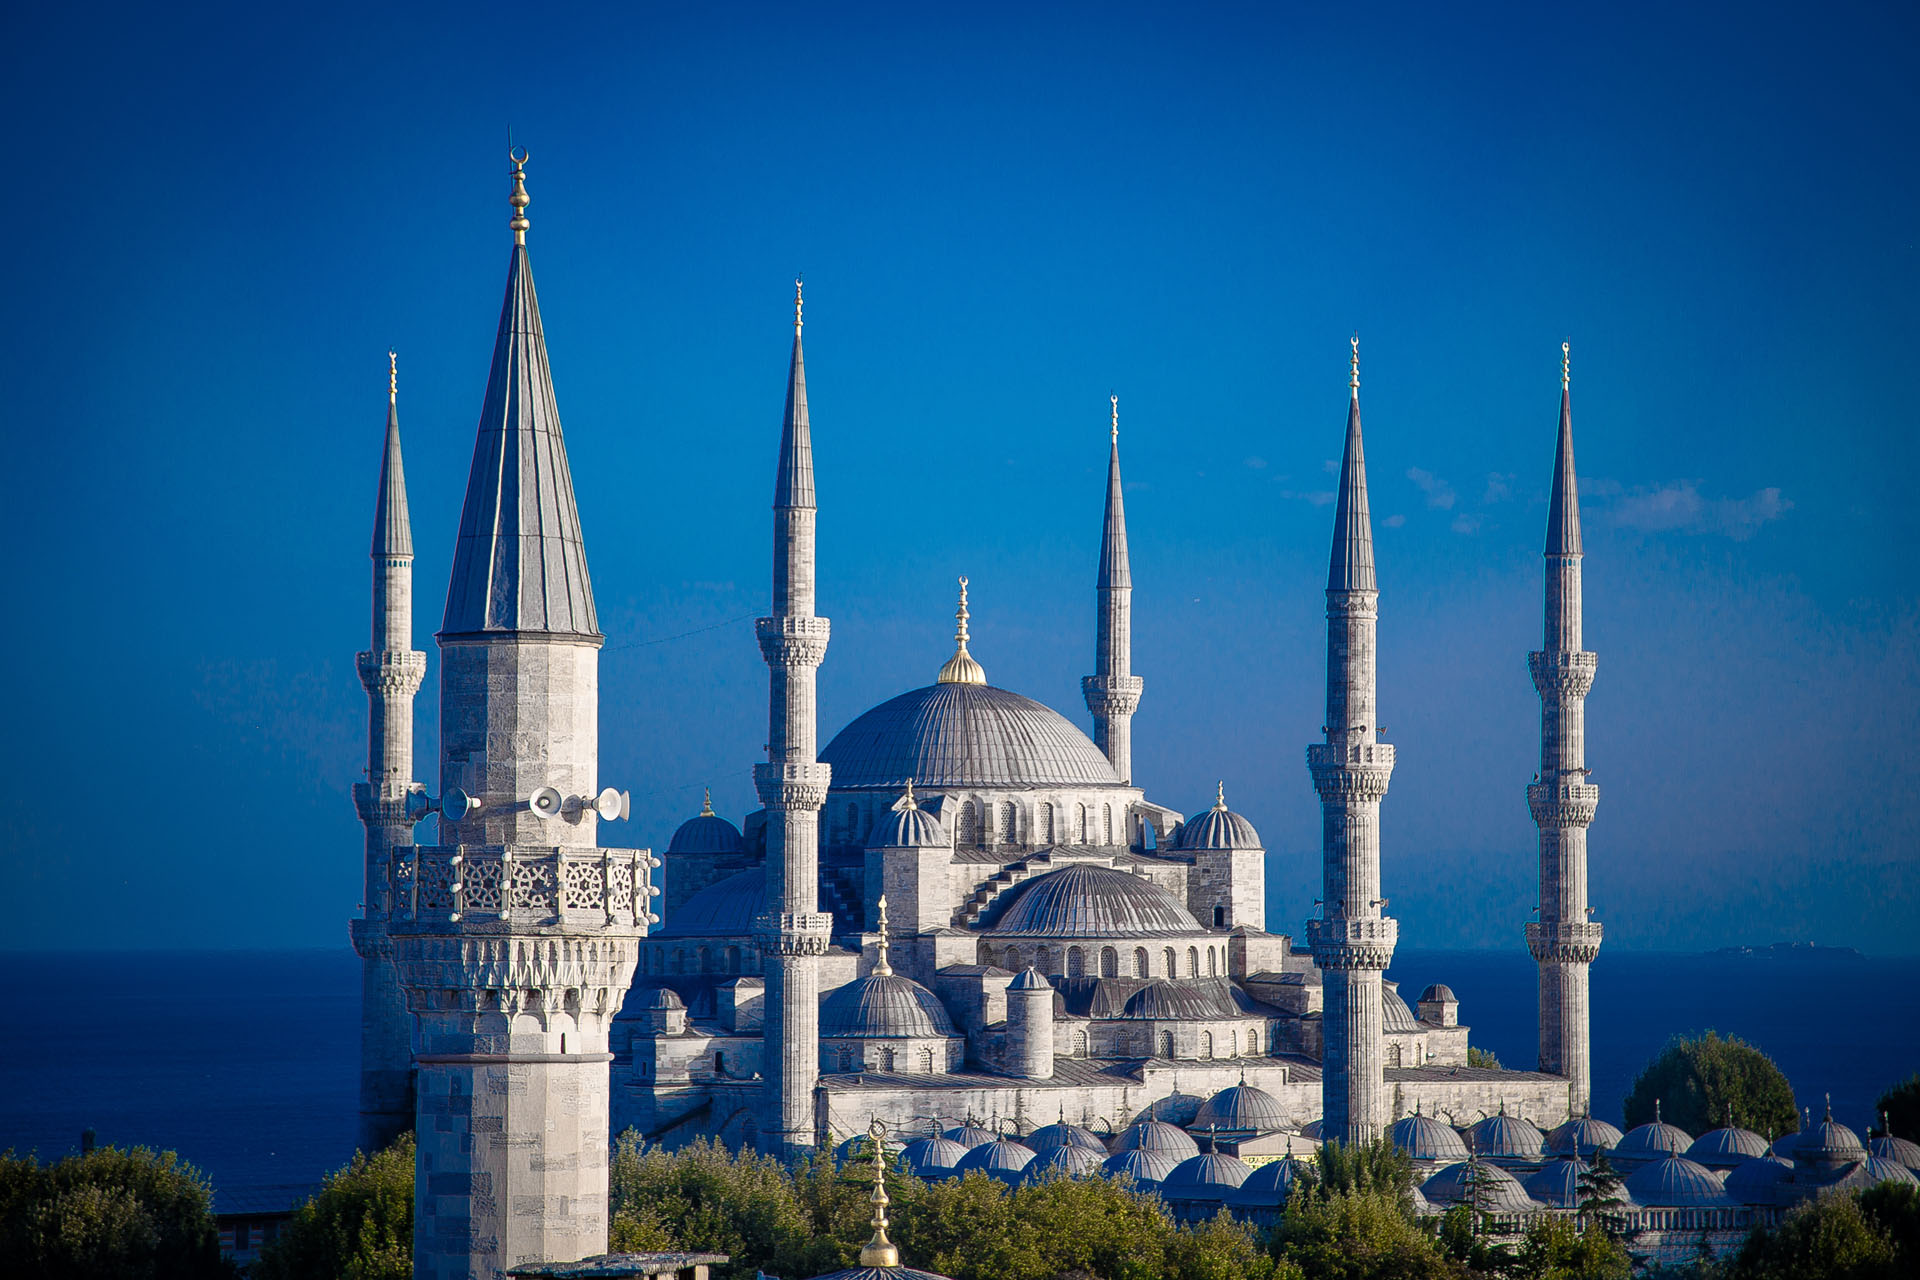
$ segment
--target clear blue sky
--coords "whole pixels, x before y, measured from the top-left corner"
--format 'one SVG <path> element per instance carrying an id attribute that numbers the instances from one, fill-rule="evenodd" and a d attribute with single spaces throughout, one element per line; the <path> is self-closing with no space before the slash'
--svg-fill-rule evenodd
<path id="1" fill-rule="evenodd" d="M 613 6 L 556 20 L 538 6 L 24 7 L 9 22 L 7 213 L 16 254 L 6 334 L 7 792 L 0 806 L 12 947 L 340 945 L 359 896 L 360 831 L 348 793 L 363 764 L 368 547 L 389 346 L 396 346 L 418 561 L 419 646 L 431 651 L 507 262 L 506 127 L 531 149 L 532 249 L 604 631 L 602 772 L 636 796 L 631 841 L 661 846 L 707 785 L 737 821 L 764 736 L 765 675 L 745 619 L 767 608 L 769 501 L 794 272 L 808 277 L 808 357 L 821 501 L 821 606 L 836 628 L 820 687 L 825 728 L 932 676 L 948 651 L 954 575 L 973 579 L 975 651 L 993 680 L 1084 718 L 1109 389 L 1120 393 L 1135 579 L 1136 773 L 1155 798 L 1197 810 L 1220 778 L 1273 850 L 1277 929 L 1307 914 L 1318 877 L 1319 816 L 1302 755 L 1321 722 L 1323 579 L 1351 331 L 1358 330 L 1382 598 L 1380 707 L 1401 758 L 1384 814 L 1385 874 L 1407 945 L 1518 945 L 1535 869 L 1524 787 L 1536 763 L 1538 710 L 1524 658 L 1540 639 L 1540 553 L 1563 337 L 1570 337 L 1587 538 L 1587 641 L 1601 654 L 1588 745 L 1603 803 L 1592 833 L 1593 900 L 1617 947 L 1690 947 L 1798 936 L 1889 951 L 1920 948 L 1916 454 L 1916 18 L 1907 6 L 906 6 Z M 434 672 L 420 704 L 421 777 L 435 782 Z"/>

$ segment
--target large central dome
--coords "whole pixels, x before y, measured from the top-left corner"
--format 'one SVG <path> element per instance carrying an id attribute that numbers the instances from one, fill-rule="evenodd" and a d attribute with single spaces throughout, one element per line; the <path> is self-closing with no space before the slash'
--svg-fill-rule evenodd
<path id="1" fill-rule="evenodd" d="M 909 781 L 920 788 L 1118 787 L 1123 785 L 1106 757 L 1086 734 L 1053 709 L 1015 693 L 984 684 L 949 682 L 914 690 L 872 708 L 844 728 L 822 751 L 820 758 L 832 767 L 832 788 L 902 789 Z"/>

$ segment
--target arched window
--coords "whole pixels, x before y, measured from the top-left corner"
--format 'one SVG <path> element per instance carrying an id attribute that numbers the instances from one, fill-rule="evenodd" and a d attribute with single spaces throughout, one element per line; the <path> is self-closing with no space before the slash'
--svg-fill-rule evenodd
<path id="1" fill-rule="evenodd" d="M 859 809 L 857 803 L 850 802 L 847 806 L 846 813 L 846 825 L 847 839 L 849 843 L 857 843 L 860 835 L 859 826 Z"/>
<path id="2" fill-rule="evenodd" d="M 1218 976 L 1217 969 L 1217 965 L 1216 952 L 1215 948 L 1209 947 L 1207 950 L 1207 958 L 1208 976 L 1213 977 Z"/>
<path id="3" fill-rule="evenodd" d="M 1189 947 L 1187 954 L 1187 977 L 1198 977 L 1199 957 L 1197 948 Z"/>
<path id="4" fill-rule="evenodd" d="M 895 1072 L 896 1052 L 893 1047 L 884 1047 L 881 1051 L 881 1070 L 888 1073 Z"/>
<path id="5" fill-rule="evenodd" d="M 1214 927 L 1223 929 L 1226 925 L 1226 908 L 1222 905 L 1216 905 L 1213 910 L 1213 919 Z"/>
<path id="6" fill-rule="evenodd" d="M 1401 1046 L 1396 1043 L 1390 1043 L 1386 1046 L 1385 1057 L 1385 1065 L 1389 1067 L 1399 1067 L 1401 1063 Z"/>
<path id="7" fill-rule="evenodd" d="M 1165 973 L 1168 978 L 1178 977 L 1177 964 L 1177 954 L 1174 948 L 1169 947 L 1164 949 L 1164 965 Z"/>
<path id="8" fill-rule="evenodd" d="M 714 1056 L 714 1071 L 716 1075 L 724 1077 L 726 1074 L 726 1065 L 723 1051 L 716 1050 Z"/>
<path id="9" fill-rule="evenodd" d="M 844 1073 L 852 1070 L 853 1065 L 851 1049 L 846 1046 L 841 1046 L 838 1053 L 839 1070 Z"/>
<path id="10" fill-rule="evenodd" d="M 1084 976 L 1084 958 L 1081 948 L 1077 946 L 1068 948 L 1067 977 L 1076 978 Z"/>
<path id="11" fill-rule="evenodd" d="M 1149 976 L 1149 954 L 1146 948 L 1140 947 L 1134 950 L 1134 971 L 1133 976 L 1140 978 L 1145 978 Z"/>
<path id="12" fill-rule="evenodd" d="M 726 950 L 726 971 L 731 974 L 736 974 L 740 973 L 741 957 L 741 949 L 737 946 L 729 946 Z"/>
<path id="13" fill-rule="evenodd" d="M 1259 1034 L 1257 1030 L 1250 1030 L 1248 1033 L 1248 1041 L 1247 1050 L 1250 1056 L 1259 1054 Z"/>
<path id="14" fill-rule="evenodd" d="M 1238 1057 L 1238 1035 L 1237 1031 L 1229 1030 L 1227 1040 L 1227 1057 Z"/>
<path id="15" fill-rule="evenodd" d="M 1101 954 L 1101 977 L 1118 977 L 1118 957 L 1115 948 L 1109 946 L 1103 948 Z"/>
<path id="16" fill-rule="evenodd" d="M 1017 815 L 1015 805 L 1010 801 L 1004 803 L 1001 808 L 1001 842 L 1005 844 L 1016 844 L 1017 824 Z"/>
<path id="17" fill-rule="evenodd" d="M 1088 1039 L 1086 1031 L 1077 1031 L 1074 1036 L 1073 1043 L 1073 1056 L 1080 1057 L 1086 1057 L 1088 1053 Z"/>
<path id="18" fill-rule="evenodd" d="M 1055 807 L 1050 804 L 1042 804 L 1040 817 L 1043 825 L 1042 843 L 1050 845 L 1056 841 L 1055 826 Z"/>
<path id="19" fill-rule="evenodd" d="M 980 833 L 978 809 L 972 800 L 962 803 L 959 816 L 957 841 L 960 845 L 970 847 L 980 844 Z"/>
<path id="20" fill-rule="evenodd" d="M 1172 1031 L 1161 1031 L 1160 1036 L 1160 1057 L 1170 1060 L 1174 1058 L 1174 1039 Z"/>
<path id="21" fill-rule="evenodd" d="M 703 974 L 709 972 L 711 965 L 711 955 L 708 947 L 703 945 L 698 948 L 698 971 Z"/>
<path id="22" fill-rule="evenodd" d="M 1111 804 L 1102 805 L 1103 817 L 1104 843 L 1110 845 L 1114 843 L 1114 835 Z"/>
<path id="23" fill-rule="evenodd" d="M 1211 1031 L 1202 1031 L 1200 1041 L 1201 1055 L 1202 1059 L 1212 1059 L 1214 1055 L 1213 1050 L 1213 1039 Z"/>
<path id="24" fill-rule="evenodd" d="M 1035 958 L 1035 967 L 1043 974 L 1052 972 L 1052 954 L 1049 947 L 1042 945 L 1037 948 Z"/>
<path id="25" fill-rule="evenodd" d="M 935 1069 L 934 1056 L 933 1050 L 929 1047 L 920 1049 L 920 1062 L 922 1074 L 933 1074 Z"/>
<path id="26" fill-rule="evenodd" d="M 671 972 L 678 974 L 686 972 L 686 955 L 683 949 L 677 947 L 672 954 L 672 961 Z"/>
<path id="27" fill-rule="evenodd" d="M 1090 806 L 1083 804 L 1079 806 L 1079 831 L 1078 838 L 1080 843 L 1085 844 L 1089 843 L 1091 838 L 1090 826 L 1091 816 Z"/>

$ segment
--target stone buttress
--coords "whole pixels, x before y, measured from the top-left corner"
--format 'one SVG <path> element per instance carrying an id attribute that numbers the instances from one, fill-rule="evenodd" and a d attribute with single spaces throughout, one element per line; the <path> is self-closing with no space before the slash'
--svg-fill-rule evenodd
<path id="1" fill-rule="evenodd" d="M 1093 718 L 1095 742 L 1107 756 L 1121 782 L 1131 784 L 1131 718 L 1141 699 L 1145 682 L 1130 671 L 1130 638 L 1131 582 L 1117 436 L 1117 396 L 1111 396 L 1111 443 L 1101 551 L 1096 588 L 1096 674 L 1082 678 L 1083 695 Z"/>
<path id="2" fill-rule="evenodd" d="M 1375 702 L 1377 590 L 1367 497 L 1358 392 L 1358 339 L 1354 340 L 1349 414 L 1327 588 L 1328 657 L 1325 741 L 1308 747 L 1307 760 L 1323 809 L 1324 912 L 1307 923 L 1308 941 L 1324 982 L 1323 1137 L 1351 1144 L 1377 1138 L 1386 1119 L 1381 976 L 1392 958 L 1398 924 L 1386 915 L 1380 880 L 1379 810 L 1394 763 L 1394 747 L 1379 741 Z"/>
<path id="3" fill-rule="evenodd" d="M 1540 766 L 1537 777 L 1528 788 L 1529 807 L 1539 830 L 1539 919 L 1525 926 L 1528 946 L 1539 967 L 1539 1069 L 1568 1078 L 1572 1114 L 1585 1115 L 1590 1104 L 1589 969 L 1601 944 L 1602 926 L 1591 919 L 1587 898 L 1587 828 L 1597 811 L 1598 787 L 1589 782 L 1584 749 L 1584 703 L 1597 669 L 1597 654 L 1582 649 L 1582 542 L 1571 430 L 1569 355 L 1563 343 L 1563 384 L 1553 485 L 1545 544 L 1545 618 L 1543 651 L 1529 653 L 1529 668 L 1542 705 Z"/>
<path id="4" fill-rule="evenodd" d="M 440 846 L 411 848 L 393 860 L 391 936 L 401 983 L 416 1019 L 417 1092 L 414 1275 L 418 1280 L 501 1276 L 507 1268 L 531 1262 L 575 1260 L 607 1249 L 609 1026 L 625 995 L 648 919 L 649 854 L 598 847 L 598 821 L 624 815 L 623 797 L 597 788 L 597 621 L 525 238 L 524 153 L 515 153 L 510 274 L 466 495 L 440 641 L 442 657 Z"/>
<path id="5" fill-rule="evenodd" d="M 412 649 L 412 543 L 397 413 L 397 362 L 390 353 L 389 403 L 371 550 L 373 565 L 372 632 L 370 649 L 357 655 L 358 672 L 369 699 L 368 777 L 353 787 L 355 804 L 366 831 L 363 916 L 350 922 L 352 943 L 362 962 L 362 1030 L 358 1147 L 369 1152 L 384 1148 L 413 1124 L 411 1018 L 399 986 L 385 926 L 390 912 L 389 863 L 393 847 L 413 844 L 412 828 L 423 812 L 420 785 L 413 780 L 413 702 L 425 674 L 425 653 Z"/>
<path id="6" fill-rule="evenodd" d="M 832 917 L 818 910 L 818 817 L 827 792 L 831 769 L 817 759 L 816 674 L 830 639 L 829 619 L 815 615 L 815 496 L 801 333 L 801 295 L 796 281 L 794 336 L 774 500 L 773 615 L 756 620 L 756 635 L 769 671 L 768 760 L 754 769 L 756 791 L 767 812 L 765 871 L 767 908 L 758 921 L 759 943 L 767 961 L 764 1073 L 768 1104 L 758 1136 L 763 1150 L 784 1155 L 807 1153 L 817 1145 L 814 1094 L 818 1074 L 819 1000 L 818 958 L 827 951 Z"/>

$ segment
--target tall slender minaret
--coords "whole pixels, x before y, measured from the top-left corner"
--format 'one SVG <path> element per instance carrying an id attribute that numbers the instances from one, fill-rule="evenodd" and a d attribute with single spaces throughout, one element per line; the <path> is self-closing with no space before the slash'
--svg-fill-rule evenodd
<path id="1" fill-rule="evenodd" d="M 1096 590 L 1096 674 L 1082 678 L 1083 694 L 1094 721 L 1095 740 L 1123 782 L 1131 782 L 1131 718 L 1142 696 L 1144 681 L 1130 672 L 1130 612 L 1131 584 L 1117 438 L 1118 428 L 1117 395 L 1111 395 L 1111 446 L 1102 543 Z"/>
<path id="2" fill-rule="evenodd" d="M 372 632 L 370 650 L 357 655 L 358 672 L 369 699 L 367 780 L 353 786 L 355 804 L 366 830 L 363 915 L 351 922 L 351 940 L 363 963 L 359 1147 L 368 1152 L 382 1149 L 413 1124 L 411 1020 L 399 985 L 386 932 L 390 852 L 397 845 L 411 845 L 419 812 L 411 798 L 422 789 L 413 779 L 413 702 L 425 674 L 425 653 L 412 649 L 412 543 L 397 413 L 397 356 L 390 351 L 389 403 L 371 550 L 373 565 Z"/>
<path id="3" fill-rule="evenodd" d="M 831 768 L 816 759 L 816 674 L 831 636 L 828 619 L 815 615 L 815 496 L 801 334 L 802 301 L 800 281 L 796 280 L 793 347 L 774 497 L 773 615 L 756 620 L 757 639 L 770 672 L 768 762 L 754 767 L 756 792 L 769 813 L 766 831 L 767 912 L 761 919 L 759 945 L 771 964 L 766 999 L 764 1072 L 769 1105 L 759 1140 L 764 1150 L 781 1155 L 802 1154 L 816 1147 L 814 1093 L 818 1072 L 818 957 L 826 952 L 832 920 L 817 910 L 818 815 L 827 793 Z"/>
<path id="4" fill-rule="evenodd" d="M 506 291 L 467 489 L 441 632 L 441 844 L 394 858 L 391 936 L 396 966 L 416 1022 L 416 1135 L 414 1275 L 418 1280 L 493 1280 L 518 1263 L 574 1260 L 604 1251 L 608 1243 L 609 1030 L 628 988 L 647 918 L 649 854 L 599 847 L 598 822 L 624 816 L 624 797 L 599 788 L 597 658 L 602 645 L 526 243 L 525 151 L 512 151 L 512 245 Z"/>
<path id="5" fill-rule="evenodd" d="M 1323 808 L 1324 917 L 1307 921 L 1308 940 L 1324 984 L 1323 1136 L 1347 1144 L 1374 1139 L 1387 1119 L 1384 1079 L 1382 979 L 1397 940 L 1397 923 L 1385 914 L 1380 882 L 1378 811 L 1394 764 L 1394 747 L 1378 741 L 1375 699 L 1377 592 L 1367 495 L 1358 390 L 1358 337 L 1353 338 L 1351 397 L 1326 593 L 1328 626 L 1325 742 L 1308 746 L 1307 761 Z"/>
<path id="6" fill-rule="evenodd" d="M 1542 705 L 1540 766 L 1537 778 L 1528 788 L 1529 807 L 1539 830 L 1539 918 L 1525 927 L 1529 950 L 1539 965 L 1539 1069 L 1568 1078 L 1571 1114 L 1586 1114 L 1590 1104 L 1589 971 L 1602 941 L 1602 926 L 1591 919 L 1587 899 L 1587 828 L 1597 811 L 1598 787 L 1590 783 L 1585 765 L 1584 702 L 1596 674 L 1597 654 L 1582 649 L 1582 545 L 1571 427 L 1570 388 L 1570 344 L 1563 343 L 1562 392 L 1553 484 L 1545 542 L 1545 618 L 1543 650 L 1529 654 L 1529 668 Z"/>

